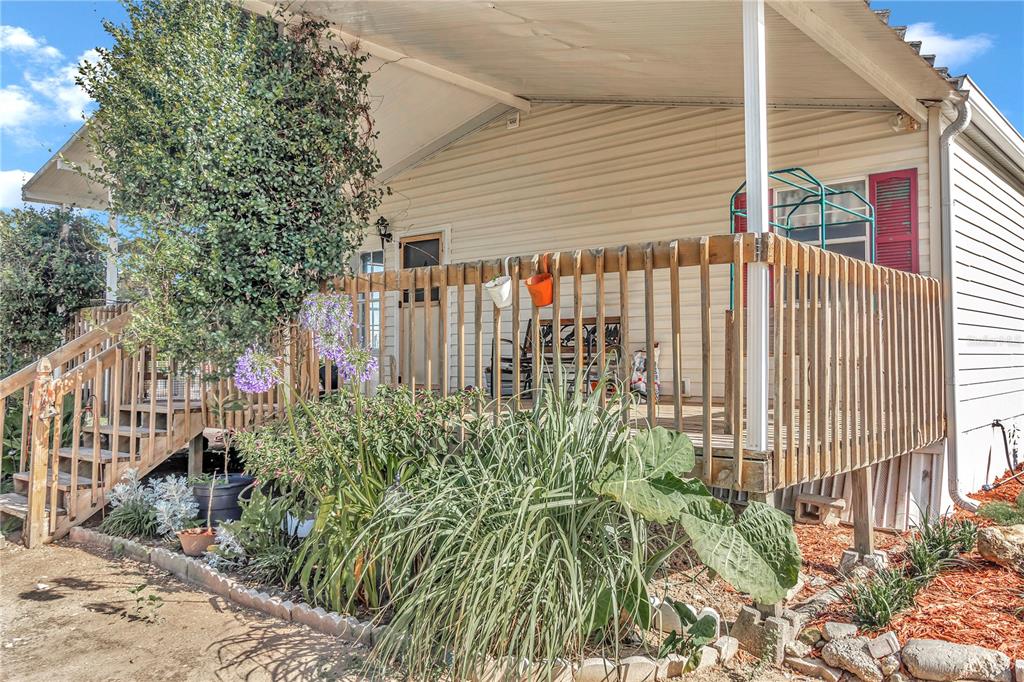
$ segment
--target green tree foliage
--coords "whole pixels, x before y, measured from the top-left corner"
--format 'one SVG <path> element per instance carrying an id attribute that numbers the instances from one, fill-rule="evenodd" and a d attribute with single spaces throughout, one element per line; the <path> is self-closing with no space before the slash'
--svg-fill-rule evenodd
<path id="1" fill-rule="evenodd" d="M 0 376 L 6 375 L 56 348 L 61 343 L 62 333 L 74 311 L 103 296 L 104 284 L 104 258 L 100 241 L 101 225 L 71 211 L 54 208 L 43 210 L 25 209 L 0 212 Z"/>
<path id="2" fill-rule="evenodd" d="M 126 25 L 104 24 L 115 43 L 97 62 L 82 67 L 79 83 L 100 106 L 88 125 L 90 144 L 100 164 L 85 172 L 112 191 L 115 210 L 140 226 L 125 267 L 128 286 L 139 298 L 128 338 L 153 343 L 188 367 L 209 358 L 228 366 L 248 345 L 265 342 L 275 327 L 295 314 L 303 297 L 324 280 L 342 274 L 384 192 L 372 179 L 381 166 L 371 145 L 376 136 L 370 115 L 364 55 L 325 40 L 326 23 L 309 20 L 282 26 L 270 18 L 253 16 L 224 0 L 123 0 L 128 14 Z"/>

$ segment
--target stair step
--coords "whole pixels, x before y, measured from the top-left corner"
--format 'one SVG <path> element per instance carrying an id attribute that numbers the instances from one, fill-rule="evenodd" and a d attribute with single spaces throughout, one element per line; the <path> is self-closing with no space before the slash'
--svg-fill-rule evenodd
<path id="1" fill-rule="evenodd" d="M 98 433 L 108 435 L 113 434 L 116 430 L 117 435 L 130 437 L 133 433 L 131 425 L 119 425 L 115 426 L 107 424 L 99 425 Z M 147 437 L 153 434 L 159 436 L 166 435 L 167 431 L 165 428 L 161 428 L 151 429 L 147 426 L 134 426 L 134 435 L 138 437 Z M 90 427 L 82 431 L 87 434 L 94 433 Z"/>
<path id="2" fill-rule="evenodd" d="M 94 458 L 94 450 L 92 446 L 80 446 L 78 452 L 78 457 L 80 461 L 85 461 L 92 462 Z M 100 462 L 105 463 L 111 462 L 113 458 L 113 454 L 111 450 L 99 449 Z M 72 458 L 73 454 L 73 448 L 69 447 L 62 447 L 60 450 L 60 457 Z M 130 454 L 126 451 L 121 451 L 118 457 L 119 462 L 128 460 Z"/>
<path id="3" fill-rule="evenodd" d="M 15 493 L 0 494 L 0 513 L 8 514 L 14 516 L 25 519 L 28 512 L 28 498 L 23 495 Z M 57 513 L 63 515 L 65 510 L 57 506 Z M 44 513 L 48 514 L 50 510 L 49 504 L 44 507 Z"/>
<path id="4" fill-rule="evenodd" d="M 70 491 L 71 487 L 71 473 L 59 472 L 57 485 L 58 489 L 65 492 Z M 30 480 L 30 472 L 16 472 L 13 477 L 16 480 L 27 484 Z M 90 487 L 92 483 L 90 478 L 79 475 L 77 488 Z M 47 474 L 47 486 L 49 486 L 50 476 L 52 475 L 49 471 Z"/>

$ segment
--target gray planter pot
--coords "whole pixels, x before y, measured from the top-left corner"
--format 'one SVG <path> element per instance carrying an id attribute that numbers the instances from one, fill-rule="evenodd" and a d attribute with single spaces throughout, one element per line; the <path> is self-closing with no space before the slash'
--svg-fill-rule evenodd
<path id="1" fill-rule="evenodd" d="M 239 502 L 239 497 L 247 489 L 254 481 L 253 477 L 243 474 L 229 474 L 226 485 L 223 476 L 217 476 L 214 483 L 202 483 L 193 485 L 193 493 L 199 506 L 199 518 L 208 523 L 239 520 L 241 513 L 241 508 Z M 210 508 L 210 518 L 207 522 L 207 512 Z M 212 495 L 212 508 L 209 504 Z"/>

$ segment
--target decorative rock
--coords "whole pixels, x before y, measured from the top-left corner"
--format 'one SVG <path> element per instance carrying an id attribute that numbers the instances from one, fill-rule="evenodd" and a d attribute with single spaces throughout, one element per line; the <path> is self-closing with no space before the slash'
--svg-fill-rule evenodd
<path id="1" fill-rule="evenodd" d="M 979 554 L 986 559 L 1002 566 L 1024 573 L 1024 524 L 1008 526 L 995 526 L 980 528 L 978 532 L 977 547 Z"/>
<path id="2" fill-rule="evenodd" d="M 738 640 L 741 648 L 756 655 L 760 653 L 764 629 L 761 625 L 761 615 L 757 610 L 744 605 L 740 611 L 734 624 L 731 629 L 730 634 Z"/>
<path id="3" fill-rule="evenodd" d="M 134 541 L 123 539 L 115 539 L 111 545 L 111 549 L 115 555 L 121 555 L 139 561 L 149 562 L 150 558 L 150 549 Z"/>
<path id="4" fill-rule="evenodd" d="M 719 653 L 719 658 L 722 663 L 727 663 L 735 656 L 739 648 L 739 642 L 735 637 L 729 636 L 721 636 L 712 645 Z"/>
<path id="5" fill-rule="evenodd" d="M 815 627 L 809 627 L 802 630 L 799 636 L 799 640 L 814 647 L 818 641 L 823 639 L 822 631 Z"/>
<path id="6" fill-rule="evenodd" d="M 360 623 L 356 618 L 347 617 L 350 629 L 350 637 L 349 641 L 366 646 L 371 646 L 373 641 L 373 627 L 367 623 Z"/>
<path id="7" fill-rule="evenodd" d="M 91 533 L 89 530 L 79 526 L 73 526 L 69 532 L 69 541 L 80 544 L 89 544 L 89 537 Z"/>
<path id="8" fill-rule="evenodd" d="M 701 670 L 711 668 L 717 665 L 719 661 L 719 654 L 718 650 L 710 646 L 703 646 L 700 652 L 695 670 Z"/>
<path id="9" fill-rule="evenodd" d="M 653 659 L 645 656 L 632 656 L 621 660 L 618 667 L 618 678 L 619 682 L 652 682 L 656 679 L 657 665 Z"/>
<path id="10" fill-rule="evenodd" d="M 783 660 L 787 666 L 806 676 L 815 677 L 830 682 L 838 682 L 843 675 L 843 671 L 832 667 L 819 660 L 793 657 L 788 657 Z"/>
<path id="11" fill-rule="evenodd" d="M 788 657 L 804 658 L 810 656 L 813 648 L 808 644 L 799 640 L 795 640 L 785 645 L 785 652 Z"/>
<path id="12" fill-rule="evenodd" d="M 1015 678 L 1016 682 L 1024 682 L 1024 658 L 1016 660 L 1015 667 Z"/>
<path id="13" fill-rule="evenodd" d="M 655 597 L 651 599 L 653 608 L 654 606 L 653 619 L 654 627 L 664 633 L 669 633 L 673 631 L 682 632 L 682 625 L 678 614 L 675 610 L 670 602 L 661 600 Z"/>
<path id="14" fill-rule="evenodd" d="M 858 630 L 857 626 L 852 624 L 829 621 L 823 624 L 821 629 L 822 637 L 826 642 L 830 642 L 856 636 Z"/>
<path id="15" fill-rule="evenodd" d="M 781 616 L 788 622 L 789 622 L 794 632 L 800 632 L 808 618 L 807 614 L 790 609 L 783 609 Z"/>
<path id="16" fill-rule="evenodd" d="M 889 631 L 869 641 L 867 646 L 869 651 L 873 658 L 878 659 L 897 653 L 900 649 L 899 641 L 894 632 Z"/>
<path id="17" fill-rule="evenodd" d="M 864 556 L 860 563 L 873 572 L 876 572 L 889 566 L 888 556 L 885 552 L 878 550 L 869 555 Z"/>
<path id="18" fill-rule="evenodd" d="M 878 665 L 867 650 L 867 639 L 863 637 L 849 637 L 841 639 L 832 640 L 821 650 L 822 658 L 831 666 L 840 668 L 849 672 L 865 682 L 882 682 L 883 676 Z"/>
<path id="19" fill-rule="evenodd" d="M 852 569 L 860 564 L 861 556 L 859 553 L 851 549 L 844 550 L 839 562 L 838 571 L 840 575 L 848 575 Z"/>
<path id="20" fill-rule="evenodd" d="M 955 644 L 943 641 L 914 639 L 907 642 L 902 651 L 902 659 L 909 672 L 917 678 L 942 682 L 956 680 L 979 680 L 991 682 L 1011 682 L 1012 675 L 1009 658 L 1003 653 L 981 647 Z"/>
<path id="21" fill-rule="evenodd" d="M 901 672 L 898 671 L 893 673 L 888 677 L 887 682 L 913 682 L 915 681 L 905 675 Z"/>
<path id="22" fill-rule="evenodd" d="M 878 664 L 884 676 L 888 677 L 900 670 L 901 664 L 901 660 L 898 654 L 893 653 L 878 660 Z"/>
<path id="23" fill-rule="evenodd" d="M 770 660 L 777 665 L 781 664 L 785 656 L 785 645 L 795 638 L 794 630 L 788 621 L 778 617 L 770 617 L 765 620 L 764 628 L 763 645 L 761 656 Z"/>
<path id="24" fill-rule="evenodd" d="M 616 671 L 616 666 L 610 661 L 604 658 L 589 658 L 584 660 L 582 664 L 575 674 L 575 682 L 610 682 L 615 679 Z"/>
<path id="25" fill-rule="evenodd" d="M 706 607 L 696 614 L 698 621 L 706 616 L 710 616 L 715 622 L 715 627 L 714 638 L 718 638 L 721 633 L 721 616 L 714 608 Z"/>

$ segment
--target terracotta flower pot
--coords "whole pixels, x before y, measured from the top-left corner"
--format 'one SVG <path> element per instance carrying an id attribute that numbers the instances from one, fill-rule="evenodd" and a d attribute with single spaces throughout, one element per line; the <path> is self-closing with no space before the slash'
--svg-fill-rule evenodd
<path id="1" fill-rule="evenodd" d="M 183 551 L 187 556 L 196 557 L 201 556 L 215 540 L 215 530 L 208 528 L 202 527 L 179 531 L 177 535 L 181 543 Z"/>

